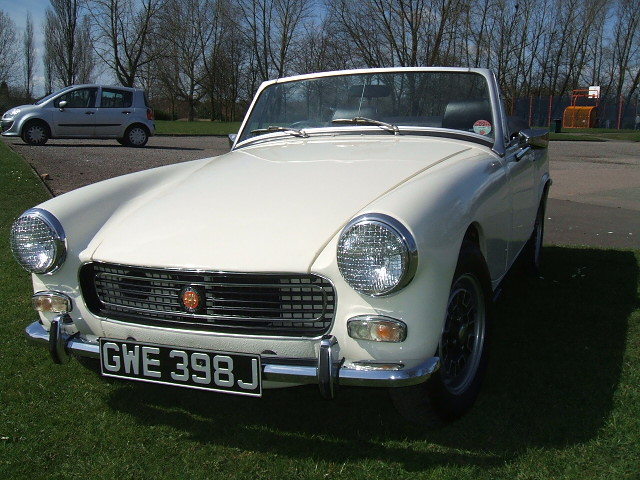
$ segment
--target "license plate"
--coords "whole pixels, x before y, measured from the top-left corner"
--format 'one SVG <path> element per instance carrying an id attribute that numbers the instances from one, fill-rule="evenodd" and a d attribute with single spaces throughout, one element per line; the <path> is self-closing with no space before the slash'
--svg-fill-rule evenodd
<path id="1" fill-rule="evenodd" d="M 256 355 L 191 349 L 169 346 L 101 338 L 100 343 L 101 372 L 103 376 L 121 378 L 154 383 L 165 384 L 219 392 L 261 397 L 261 366 L 260 357 Z"/>

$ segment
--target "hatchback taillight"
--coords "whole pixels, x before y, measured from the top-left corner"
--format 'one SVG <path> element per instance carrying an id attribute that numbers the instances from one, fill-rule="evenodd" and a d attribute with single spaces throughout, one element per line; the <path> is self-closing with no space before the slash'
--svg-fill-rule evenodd
<path id="1" fill-rule="evenodd" d="M 147 108 L 147 119 L 150 120 L 154 120 L 154 113 L 152 109 L 151 108 Z"/>

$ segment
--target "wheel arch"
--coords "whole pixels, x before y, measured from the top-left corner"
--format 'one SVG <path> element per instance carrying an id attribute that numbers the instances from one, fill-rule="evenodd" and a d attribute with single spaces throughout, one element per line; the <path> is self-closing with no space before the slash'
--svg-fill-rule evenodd
<path id="1" fill-rule="evenodd" d="M 463 237 L 462 243 L 460 249 L 462 249 L 462 245 L 466 242 L 470 242 L 478 247 L 484 258 L 486 264 L 486 254 L 487 256 L 485 237 L 483 229 L 479 222 L 473 221 L 467 228 Z"/>
<path id="2" fill-rule="evenodd" d="M 127 126 L 125 130 L 125 136 L 129 130 L 134 127 L 139 126 L 137 127 L 142 127 L 146 132 L 148 136 L 152 136 L 150 130 L 148 126 L 141 122 L 136 121 Z"/>
<path id="3" fill-rule="evenodd" d="M 40 123 L 46 127 L 49 138 L 52 138 L 52 131 L 51 127 L 47 121 L 42 118 L 38 117 L 30 117 L 22 121 L 19 131 L 19 135 L 22 136 L 25 129 L 30 125 L 36 123 Z"/>

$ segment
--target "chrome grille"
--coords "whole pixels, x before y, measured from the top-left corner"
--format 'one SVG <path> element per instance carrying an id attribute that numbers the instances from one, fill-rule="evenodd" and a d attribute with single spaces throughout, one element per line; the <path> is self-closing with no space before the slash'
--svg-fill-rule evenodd
<path id="1" fill-rule="evenodd" d="M 83 265 L 80 276 L 83 295 L 90 310 L 97 315 L 112 319 L 135 323 L 224 332 L 293 336 L 316 336 L 327 332 L 334 318 L 335 304 L 334 289 L 328 280 L 313 274 L 258 274 L 180 271 L 134 267 L 97 263 Z M 192 287 L 205 300 L 199 309 L 190 313 L 181 303 L 181 293 L 185 287 Z"/>

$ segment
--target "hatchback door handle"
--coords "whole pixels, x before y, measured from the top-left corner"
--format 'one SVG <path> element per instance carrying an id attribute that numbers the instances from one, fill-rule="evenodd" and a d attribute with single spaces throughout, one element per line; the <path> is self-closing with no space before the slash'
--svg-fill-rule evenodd
<path id="1" fill-rule="evenodd" d="M 130 111 L 122 111 L 122 114 L 126 114 L 127 115 L 131 113 Z"/>

